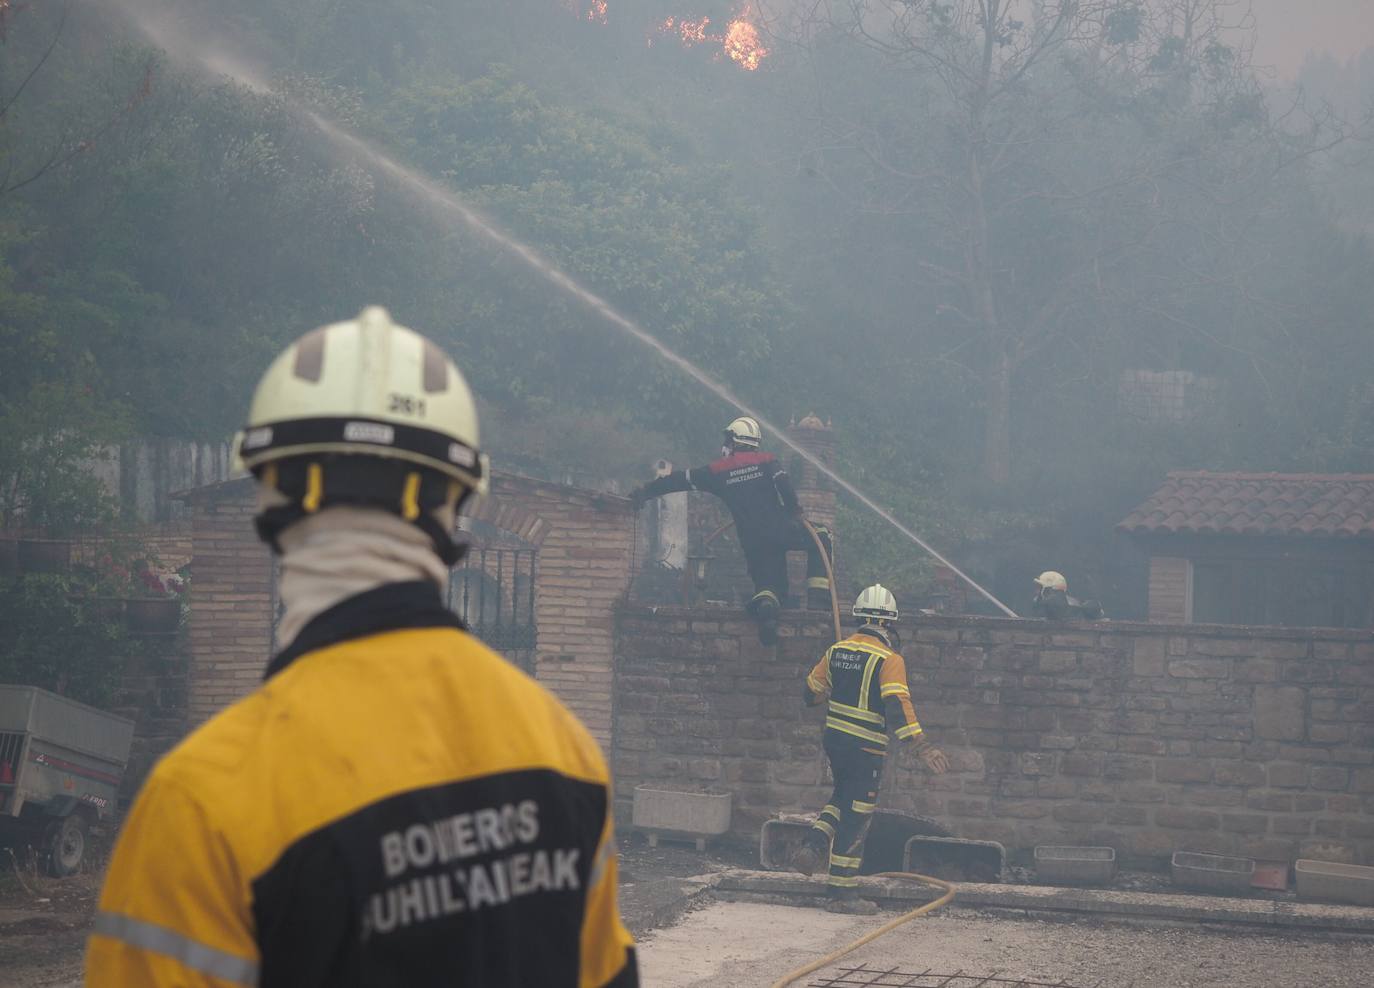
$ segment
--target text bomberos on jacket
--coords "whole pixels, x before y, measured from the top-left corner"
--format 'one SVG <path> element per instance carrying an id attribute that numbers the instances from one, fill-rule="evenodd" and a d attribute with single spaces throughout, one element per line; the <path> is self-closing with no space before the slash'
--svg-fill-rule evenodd
<path id="1" fill-rule="evenodd" d="M 575 891 L 581 887 L 577 869 L 580 848 L 530 848 L 540 834 L 539 806 L 534 800 L 462 813 L 388 832 L 381 838 L 380 849 L 385 875 L 390 880 L 403 879 L 372 895 L 364 909 L 363 936 L 386 934 L 422 922 L 502 904 L 524 896 L 542 892 Z M 469 859 L 514 849 L 513 853 L 476 863 Z M 404 879 L 408 872 L 427 872 Z"/>

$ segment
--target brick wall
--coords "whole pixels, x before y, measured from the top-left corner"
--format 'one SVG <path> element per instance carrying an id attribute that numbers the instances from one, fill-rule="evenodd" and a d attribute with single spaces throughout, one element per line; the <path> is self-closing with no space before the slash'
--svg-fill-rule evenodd
<path id="1" fill-rule="evenodd" d="M 949 752 L 955 769 L 942 779 L 888 765 L 884 804 L 937 818 L 961 835 L 1000 840 L 1013 849 L 1060 841 L 1111 845 L 1127 859 L 1157 859 L 1180 847 L 1282 859 L 1313 851 L 1313 845 L 1374 865 L 1374 640 L 1355 632 L 1139 624 L 1063 625 L 963 617 L 926 619 L 904 647 L 917 712 L 932 738 Z M 738 613 L 628 608 L 620 613 L 617 647 L 617 718 L 614 748 L 618 809 L 626 814 L 636 783 L 733 791 L 736 831 L 754 836 L 761 821 L 780 811 L 816 811 L 829 792 L 820 740 L 822 714 L 801 706 L 800 685 L 807 667 L 828 642 L 825 617 L 793 614 L 777 654 L 756 645 L 752 628 Z"/>
<path id="2" fill-rule="evenodd" d="M 629 583 L 633 519 L 626 499 L 522 477 L 500 474 L 494 478 L 492 495 L 474 507 L 473 516 L 511 532 L 538 548 L 535 615 L 538 630 L 535 676 L 568 703 L 604 745 L 609 743 L 612 711 L 611 668 L 613 642 L 613 605 L 624 595 Z M 272 648 L 272 567 L 270 554 L 252 532 L 253 485 L 241 479 L 192 492 L 194 553 L 190 629 L 191 668 L 187 700 L 191 727 L 250 691 L 259 682 Z"/>
<path id="3" fill-rule="evenodd" d="M 539 547 L 535 584 L 535 620 L 538 627 L 535 678 L 562 698 L 605 747 L 610 743 L 612 715 L 612 665 L 615 605 L 628 590 L 632 551 L 633 516 L 626 499 L 519 476 L 497 474 L 491 495 L 473 511 L 473 516 L 515 532 Z"/>

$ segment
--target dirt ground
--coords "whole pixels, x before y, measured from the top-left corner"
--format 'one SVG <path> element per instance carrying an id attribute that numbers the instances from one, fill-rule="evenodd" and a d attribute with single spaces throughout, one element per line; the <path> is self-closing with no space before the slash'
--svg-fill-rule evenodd
<path id="1" fill-rule="evenodd" d="M 99 882 L 97 875 L 84 875 L 58 880 L 43 877 L 30 868 L 17 867 L 6 859 L 0 870 L 0 988 L 75 988 L 80 982 L 84 944 L 98 898 Z"/>
<path id="2" fill-rule="evenodd" d="M 797 985 L 832 985 L 843 970 L 863 966 L 868 973 L 843 984 L 920 985 L 943 984 L 942 980 L 877 979 L 876 972 L 898 970 L 904 974 L 977 975 L 948 982 L 952 988 L 966 988 L 987 975 L 1088 988 L 1156 988 L 1163 985 L 1195 988 L 1365 988 L 1374 983 L 1374 940 L 1327 937 L 1283 937 L 1196 928 L 1054 922 L 954 909 L 916 919 L 833 965 L 800 980 Z M 758 988 L 856 939 L 897 915 L 889 912 L 870 917 L 838 916 L 816 909 L 737 902 L 713 902 L 669 928 L 653 931 L 640 939 L 642 983 L 657 988 Z"/>

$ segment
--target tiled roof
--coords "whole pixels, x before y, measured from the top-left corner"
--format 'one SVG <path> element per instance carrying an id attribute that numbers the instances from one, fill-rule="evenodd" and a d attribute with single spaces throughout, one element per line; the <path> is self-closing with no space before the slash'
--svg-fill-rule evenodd
<path id="1" fill-rule="evenodd" d="M 1374 474 L 1316 474 L 1222 473 L 1202 471 L 1170 472 L 1164 484 L 1117 525 L 1118 530 L 1133 534 L 1166 534 L 1288 536 L 1356 538 L 1374 537 Z"/>

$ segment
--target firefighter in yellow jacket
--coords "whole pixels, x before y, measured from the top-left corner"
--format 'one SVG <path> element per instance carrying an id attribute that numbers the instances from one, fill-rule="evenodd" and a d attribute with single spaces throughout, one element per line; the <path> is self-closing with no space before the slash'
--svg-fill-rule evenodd
<path id="1" fill-rule="evenodd" d="M 863 905 L 856 896 L 864 843 L 877 803 L 889 734 L 913 746 L 923 765 L 938 775 L 948 770 L 947 757 L 926 738 L 914 712 L 896 626 L 900 614 L 893 594 L 878 583 L 861 591 L 851 612 L 861 622 L 857 632 L 829 648 L 808 675 L 804 688 L 804 701 L 813 707 L 829 697 L 823 742 L 835 784 L 831 799 L 815 820 L 809 840 L 793 858 L 793 867 L 810 876 L 829 849 L 828 889 L 832 897 L 832 909 L 857 912 Z"/>
<path id="2" fill-rule="evenodd" d="M 634 986 L 638 983 L 633 944 L 617 913 L 615 851 L 607 770 L 600 750 L 579 722 L 549 693 L 469 635 L 442 603 L 440 589 L 460 552 L 450 535 L 463 502 L 488 483 L 473 400 L 459 371 L 435 345 L 371 307 L 353 321 L 326 326 L 302 337 L 273 362 L 256 391 L 240 451 L 259 486 L 258 532 L 280 554 L 283 648 L 268 665 L 264 684 L 198 729 L 157 765 L 136 801 L 114 851 L 87 952 L 86 984 L 92 988 L 156 986 L 299 988 L 314 986 Z"/>

